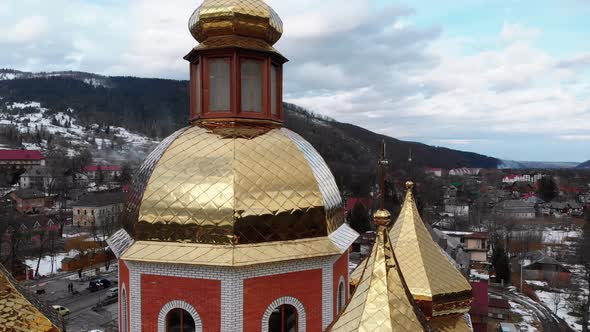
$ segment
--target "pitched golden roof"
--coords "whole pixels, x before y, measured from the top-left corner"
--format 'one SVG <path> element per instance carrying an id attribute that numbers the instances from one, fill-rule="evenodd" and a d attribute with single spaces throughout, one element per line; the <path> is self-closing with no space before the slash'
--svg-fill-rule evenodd
<path id="1" fill-rule="evenodd" d="M 367 259 L 361 279 L 350 301 L 336 320 L 328 330 L 333 332 L 352 331 L 429 331 L 422 314 L 413 301 L 400 272 L 386 232 L 386 228 L 382 227 L 370 255 Z"/>
<path id="2" fill-rule="evenodd" d="M 432 302 L 432 313 L 424 312 L 428 316 L 434 316 L 444 314 L 469 312 L 471 297 L 471 287 L 466 279 L 453 265 L 432 238 L 418 212 L 412 192 L 413 183 L 409 182 L 406 197 L 399 216 L 389 233 L 392 245 L 397 255 L 398 262 L 406 280 L 410 291 L 417 301 L 423 301 Z"/>
<path id="3" fill-rule="evenodd" d="M 33 295 L 29 294 L 18 285 L 17 281 L 12 278 L 2 265 L 0 265 L 0 332 L 9 331 L 48 332 L 59 332 L 61 323 L 56 311 L 46 305 L 39 302 Z"/>
<path id="4" fill-rule="evenodd" d="M 467 319 L 466 315 L 455 315 L 451 316 L 447 316 L 434 318 L 428 322 L 432 328 L 434 332 L 472 332 L 473 330 L 470 324 Z"/>

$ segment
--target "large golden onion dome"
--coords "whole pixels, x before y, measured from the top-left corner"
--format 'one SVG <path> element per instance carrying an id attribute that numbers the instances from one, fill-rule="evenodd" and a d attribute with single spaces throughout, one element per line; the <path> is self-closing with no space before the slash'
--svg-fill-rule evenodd
<path id="1" fill-rule="evenodd" d="M 244 244 L 326 237 L 342 225 L 341 197 L 334 179 L 326 163 L 311 145 L 298 135 L 287 129 L 268 124 L 254 122 L 250 124 L 199 123 L 181 130 L 164 140 L 148 157 L 138 173 L 128 207 L 134 226 L 135 240 L 220 244 Z"/>
<path id="2" fill-rule="evenodd" d="M 205 43 L 210 38 L 223 37 L 233 37 L 238 36 L 266 41 L 271 46 L 279 40 L 283 32 L 283 25 L 281 20 L 277 13 L 268 5 L 261 0 L 205 0 L 203 4 L 195 10 L 189 21 L 189 29 L 194 38 L 201 43 Z"/>

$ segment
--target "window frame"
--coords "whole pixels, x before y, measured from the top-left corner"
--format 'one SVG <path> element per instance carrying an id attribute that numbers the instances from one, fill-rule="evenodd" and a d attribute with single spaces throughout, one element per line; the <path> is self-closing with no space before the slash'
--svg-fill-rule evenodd
<path id="1" fill-rule="evenodd" d="M 239 53 L 238 56 L 237 84 L 236 91 L 237 89 L 237 94 L 238 114 L 243 114 L 252 117 L 258 117 L 270 114 L 268 96 L 270 94 L 269 87 L 269 78 L 268 58 L 247 53 Z M 246 111 L 242 109 L 242 67 L 244 60 L 250 60 L 259 61 L 262 66 L 261 79 L 260 96 L 261 108 L 259 112 Z"/>
<path id="2" fill-rule="evenodd" d="M 201 114 L 218 117 L 221 116 L 231 116 L 235 110 L 235 74 L 236 62 L 234 54 L 231 52 L 224 52 L 209 56 L 203 58 L 203 64 L 201 74 L 203 79 L 202 80 L 201 88 L 202 102 Z M 229 71 L 230 75 L 229 90 L 229 102 L 230 110 L 210 110 L 210 93 L 211 89 L 210 76 L 210 61 L 213 59 L 218 59 L 220 58 L 225 58 L 229 59 L 230 68 Z"/>

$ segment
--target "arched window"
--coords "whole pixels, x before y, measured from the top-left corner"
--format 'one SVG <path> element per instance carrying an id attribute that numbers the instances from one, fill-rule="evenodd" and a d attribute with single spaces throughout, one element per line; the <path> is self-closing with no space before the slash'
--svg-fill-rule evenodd
<path id="1" fill-rule="evenodd" d="M 158 332 L 202 332 L 203 329 L 200 317 L 196 310 L 189 304 L 183 301 L 175 300 L 177 301 L 172 301 L 163 306 L 163 307 L 160 311 L 158 319 Z"/>
<path id="2" fill-rule="evenodd" d="M 271 303 L 267 308 L 263 316 L 261 332 L 293 332 L 306 331 L 306 315 L 305 310 L 301 302 L 295 298 L 291 297 L 282 297 Z"/>
<path id="3" fill-rule="evenodd" d="M 285 304 L 278 307 L 271 313 L 268 324 L 269 326 L 269 332 L 298 332 L 297 319 L 297 312 L 296 308 L 289 304 Z"/>
<path id="4" fill-rule="evenodd" d="M 166 332 L 195 332 L 196 328 L 195 322 L 191 315 L 186 310 L 179 308 L 175 308 L 168 312 L 166 316 Z"/>
<path id="5" fill-rule="evenodd" d="M 127 332 L 128 330 L 128 319 L 127 300 L 127 296 L 126 292 L 125 285 L 122 285 L 121 289 L 121 295 L 120 299 L 121 303 L 121 322 L 120 331 L 123 332 Z"/>
<path id="6" fill-rule="evenodd" d="M 346 293 L 344 281 L 343 277 L 341 277 L 340 280 L 338 288 L 337 299 L 337 314 L 341 313 L 344 308 L 346 301 Z"/>

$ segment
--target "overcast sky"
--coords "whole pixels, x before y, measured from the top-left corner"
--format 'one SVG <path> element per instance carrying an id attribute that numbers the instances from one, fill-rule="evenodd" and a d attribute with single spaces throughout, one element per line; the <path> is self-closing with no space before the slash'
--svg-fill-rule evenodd
<path id="1" fill-rule="evenodd" d="M 276 47 L 291 61 L 285 65 L 285 100 L 344 122 L 349 122 L 392 137 L 477 152 L 505 159 L 548 161 L 583 161 L 590 158 L 590 0 L 487 1 L 479 0 L 424 0 L 402 1 L 378 0 L 268 0 L 285 22 L 285 34 Z M 188 67 L 182 58 L 196 43 L 187 31 L 187 20 L 201 0 L 0 0 L 0 66 L 28 71 L 80 70 L 102 74 L 188 79 Z"/>

